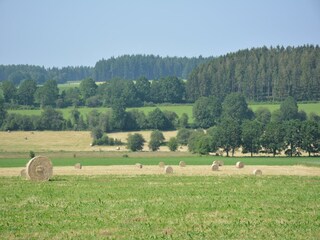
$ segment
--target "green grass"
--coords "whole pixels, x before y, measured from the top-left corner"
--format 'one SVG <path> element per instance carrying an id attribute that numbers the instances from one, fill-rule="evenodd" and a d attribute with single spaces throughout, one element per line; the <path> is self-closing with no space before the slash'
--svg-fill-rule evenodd
<path id="1" fill-rule="evenodd" d="M 51 181 L 42 183 L 23 180 L 17 177 L 0 177 L 0 233 L 1 239 L 282 239 L 320 239 L 320 177 L 291 177 L 287 176 L 275 177 L 264 176 L 260 177 L 250 176 L 154 176 L 110 176 L 55 176 Z"/>
<path id="2" fill-rule="evenodd" d="M 188 114 L 189 118 L 189 122 L 191 123 L 193 122 L 192 113 L 192 104 L 186 104 L 184 105 L 170 105 L 166 106 L 162 105 L 158 106 L 162 111 L 165 110 L 176 112 L 179 117 L 184 113 Z M 316 103 L 304 103 L 298 104 L 300 110 L 304 110 L 308 114 L 312 112 L 316 113 L 320 116 L 320 102 Z M 272 112 L 275 110 L 279 109 L 280 104 L 264 103 L 253 103 L 248 106 L 254 111 L 261 107 L 268 108 Z M 86 116 L 90 112 L 95 109 L 99 112 L 105 112 L 109 109 L 105 107 L 94 108 L 82 107 L 78 109 L 83 116 Z M 40 115 L 42 110 L 9 110 L 9 113 L 17 113 L 27 115 Z M 63 114 L 66 119 L 70 117 L 70 111 L 74 108 L 70 107 L 69 108 L 59 109 Z M 147 115 L 151 111 L 157 107 L 142 107 L 140 108 L 128 108 L 128 110 L 133 109 L 138 109 L 145 112 Z"/>
<path id="3" fill-rule="evenodd" d="M 51 157 L 54 166 L 73 166 L 80 161 L 82 165 L 87 166 L 98 166 L 121 165 L 133 165 L 138 162 L 144 165 L 158 165 L 160 161 L 164 161 L 167 165 L 178 165 L 181 160 L 185 161 L 187 165 L 210 165 L 215 160 L 223 160 L 225 165 L 234 165 L 238 161 L 243 161 L 247 165 L 263 165 L 284 166 L 297 165 L 320 166 L 320 157 L 275 157 L 277 158 L 269 157 L 243 157 L 233 158 L 205 156 L 195 156 L 173 157 L 130 157 L 126 158 L 122 157 L 76 157 L 77 158 L 69 157 Z M 0 158 L 0 167 L 4 168 L 7 167 L 24 167 L 29 160 L 29 158 Z"/>

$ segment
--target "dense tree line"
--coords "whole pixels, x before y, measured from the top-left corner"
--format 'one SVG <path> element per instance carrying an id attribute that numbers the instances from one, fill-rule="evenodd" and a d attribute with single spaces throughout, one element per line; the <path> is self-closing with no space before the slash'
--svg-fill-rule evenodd
<path id="1" fill-rule="evenodd" d="M 181 78 L 186 79 L 191 71 L 197 66 L 201 64 L 206 62 L 212 58 L 195 57 L 191 58 L 183 57 L 163 57 L 151 55 L 125 55 L 115 58 L 113 57 L 107 60 L 103 59 L 97 62 L 94 69 L 94 79 L 97 81 L 103 81 L 110 80 L 115 78 L 119 78 L 129 80 L 134 80 L 144 76 L 149 79 L 157 79 L 169 76 L 175 76 Z"/>
<path id="2" fill-rule="evenodd" d="M 6 81 L 6 80 L 11 82 L 16 85 L 18 85 L 22 82 L 26 80 L 32 80 L 36 82 L 36 84 L 42 84 L 48 80 L 54 80 L 60 83 L 64 83 L 70 81 L 76 81 L 84 79 L 93 76 L 94 71 L 93 67 L 88 67 L 84 66 L 74 67 L 68 66 L 70 67 L 55 68 L 57 67 L 50 68 L 46 68 L 38 66 L 30 65 L 0 65 L 0 82 Z"/>
<path id="3" fill-rule="evenodd" d="M 9 81 L 17 86 L 22 82 L 26 80 L 34 80 L 38 84 L 42 84 L 48 80 L 54 80 L 58 83 L 64 83 L 70 81 L 78 81 L 87 78 L 92 78 L 96 81 L 108 81 L 117 78 L 128 80 L 134 80 L 144 76 L 150 79 L 157 79 L 169 76 L 176 76 L 180 78 L 186 79 L 190 72 L 197 66 L 202 63 L 206 62 L 212 58 L 195 57 L 191 58 L 183 57 L 163 57 L 151 55 L 125 55 L 118 57 L 113 57 L 107 60 L 103 59 L 96 63 L 95 67 L 80 66 L 76 67 L 71 66 L 59 68 L 46 68 L 42 66 L 26 65 L 0 65 L 0 82 Z"/>
<path id="4" fill-rule="evenodd" d="M 25 80 L 17 87 L 10 81 L 5 81 L 0 84 L 0 89 L 2 89 L 4 96 L 4 101 L 9 108 L 16 108 L 20 106 L 37 107 L 44 107 L 49 106 L 61 108 L 72 106 L 86 106 L 91 107 L 106 106 L 110 107 L 114 104 L 120 104 L 126 107 L 138 107 L 145 104 L 156 103 L 181 103 L 185 101 L 185 83 L 176 77 L 165 77 L 151 82 L 143 76 L 135 81 L 118 79 L 114 79 L 109 82 L 97 85 L 95 81 L 91 78 L 87 78 L 81 81 L 79 87 L 70 88 L 59 92 L 57 80 L 47 80 L 42 86 L 38 86 L 34 80 Z"/>
<path id="5" fill-rule="evenodd" d="M 190 151 L 195 153 L 206 154 L 210 152 L 215 152 L 219 149 L 223 149 L 227 155 L 234 154 L 235 150 L 241 148 L 243 153 L 251 152 L 251 155 L 261 152 L 274 154 L 274 156 L 284 150 L 288 156 L 300 155 L 302 150 L 306 151 L 310 154 L 320 153 L 320 116 L 311 113 L 309 117 L 302 111 L 298 111 L 298 106 L 296 100 L 292 97 L 288 97 L 281 103 L 280 108 L 272 113 L 267 109 L 261 108 L 254 113 L 249 109 L 244 96 L 238 93 L 233 93 L 226 96 L 223 102 L 211 98 L 213 97 L 202 97 L 197 100 L 194 106 L 193 111 L 195 122 L 195 127 L 200 126 L 208 129 L 205 131 L 201 130 L 193 131 L 182 129 L 178 132 L 177 139 L 180 144 L 187 145 Z M 201 109 L 206 106 L 205 111 L 199 111 L 198 107 Z"/>
<path id="6" fill-rule="evenodd" d="M 303 100 L 320 100 L 320 50 L 319 46 L 306 45 L 308 46 L 296 47 L 256 48 L 249 50 L 243 50 L 213 59 L 209 62 L 198 66 L 190 75 L 186 86 L 187 98 L 191 101 L 195 101 L 202 96 L 215 96 L 222 99 L 228 94 L 234 92 L 245 94 L 246 99 L 256 101 L 280 101 L 284 99 L 288 96 L 294 96 L 298 101 Z"/>

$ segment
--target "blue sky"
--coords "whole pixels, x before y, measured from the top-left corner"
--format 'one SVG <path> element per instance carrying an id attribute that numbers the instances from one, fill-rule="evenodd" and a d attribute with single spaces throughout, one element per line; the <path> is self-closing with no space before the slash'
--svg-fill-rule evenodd
<path id="1" fill-rule="evenodd" d="M 307 44 L 320 44 L 320 0 L 314 0 L 180 0 L 47 0 L 0 0 L 0 64 L 30 64 L 48 67 L 77 66 L 94 66 L 99 59 L 126 54 L 153 54 L 163 56 L 217 56 L 236 51 L 240 49 L 265 46 L 297 46 Z"/>

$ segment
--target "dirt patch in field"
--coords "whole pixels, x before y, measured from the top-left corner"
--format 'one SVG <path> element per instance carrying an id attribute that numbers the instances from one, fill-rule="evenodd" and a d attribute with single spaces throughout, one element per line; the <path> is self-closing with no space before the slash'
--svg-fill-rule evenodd
<path id="1" fill-rule="evenodd" d="M 306 176 L 320 176 L 320 168 L 315 167 L 297 166 L 246 166 L 242 169 L 238 169 L 234 166 L 224 166 L 219 168 L 219 171 L 212 171 L 210 165 L 206 166 L 187 166 L 183 168 L 177 166 L 173 166 L 173 175 L 179 176 L 183 175 L 187 176 L 202 175 L 206 176 L 221 175 L 253 175 L 253 171 L 256 169 L 262 170 L 262 175 L 283 175 Z M 142 169 L 138 168 L 134 165 L 124 165 L 120 166 L 85 166 L 81 169 L 76 169 L 72 166 L 68 167 L 53 167 L 53 175 L 151 175 L 153 174 L 158 175 L 163 174 L 163 168 L 159 168 L 158 166 L 151 166 L 145 165 Z M 20 172 L 22 168 L 0 168 L 0 176 L 20 176 Z"/>

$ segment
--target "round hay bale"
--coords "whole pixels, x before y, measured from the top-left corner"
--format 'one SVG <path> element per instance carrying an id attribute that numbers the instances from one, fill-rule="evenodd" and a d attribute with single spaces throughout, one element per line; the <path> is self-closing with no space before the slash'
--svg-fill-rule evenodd
<path id="1" fill-rule="evenodd" d="M 141 169 L 143 168 L 143 165 L 139 163 L 136 163 L 136 166 Z"/>
<path id="2" fill-rule="evenodd" d="M 239 168 L 239 169 L 244 167 L 244 163 L 240 161 L 236 163 L 236 167 Z"/>
<path id="3" fill-rule="evenodd" d="M 165 166 L 164 173 L 167 174 L 172 174 L 173 172 L 173 168 L 170 166 Z"/>
<path id="4" fill-rule="evenodd" d="M 255 169 L 253 172 L 254 175 L 258 176 L 262 175 L 262 171 L 259 169 Z"/>
<path id="5" fill-rule="evenodd" d="M 53 173 L 53 168 L 51 160 L 49 158 L 41 156 L 38 156 L 33 158 L 27 163 L 26 170 L 26 175 L 27 179 L 31 180 L 46 181 L 47 181 L 52 177 Z"/>
<path id="6" fill-rule="evenodd" d="M 165 168 L 165 163 L 163 162 L 159 162 L 159 167 L 163 168 L 164 166 Z"/>
<path id="7" fill-rule="evenodd" d="M 26 179 L 26 169 L 22 169 L 20 172 L 20 174 L 21 178 Z"/>
<path id="8" fill-rule="evenodd" d="M 81 163 L 76 163 L 74 167 L 77 169 L 82 169 L 82 167 Z"/>
<path id="9" fill-rule="evenodd" d="M 212 164 L 216 164 L 220 166 L 223 166 L 224 164 L 224 162 L 220 160 L 215 160 L 215 162 L 214 160 Z"/>
<path id="10" fill-rule="evenodd" d="M 218 171 L 219 169 L 219 164 L 215 163 L 211 165 L 211 170 L 214 171 Z"/>
<path id="11" fill-rule="evenodd" d="M 116 150 L 119 151 L 120 149 L 120 147 L 117 147 Z"/>
<path id="12" fill-rule="evenodd" d="M 184 161 L 180 161 L 179 164 L 180 167 L 186 167 L 186 163 Z"/>

